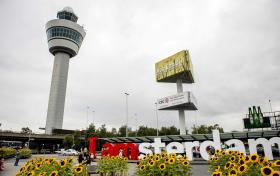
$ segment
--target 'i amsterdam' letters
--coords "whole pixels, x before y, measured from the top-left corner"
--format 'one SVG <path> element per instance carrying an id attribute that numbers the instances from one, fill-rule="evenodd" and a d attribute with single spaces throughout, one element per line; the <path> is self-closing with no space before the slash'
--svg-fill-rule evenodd
<path id="1" fill-rule="evenodd" d="M 109 155 L 113 156 L 118 155 L 120 150 L 122 150 L 124 156 L 128 156 L 132 160 L 136 160 L 140 156 L 144 154 L 161 153 L 161 151 L 167 151 L 167 153 L 175 153 L 186 154 L 189 160 L 193 160 L 193 154 L 192 152 L 194 147 L 200 147 L 200 153 L 203 159 L 208 160 L 209 156 L 207 152 L 207 147 L 213 147 L 216 149 L 221 149 L 222 143 L 220 139 L 220 135 L 218 130 L 213 130 L 213 141 L 205 141 L 201 142 L 197 141 L 189 142 L 172 142 L 167 144 L 163 142 L 161 142 L 161 138 L 154 138 L 154 143 L 141 143 L 138 145 L 134 143 L 127 143 L 115 144 L 107 143 L 102 146 L 103 149 L 101 153 L 102 156 Z M 273 160 L 272 147 L 276 144 L 278 148 L 280 145 L 280 137 L 273 137 L 269 139 L 262 138 L 252 139 L 248 139 L 248 145 L 250 154 L 257 153 L 257 146 L 262 145 L 265 156 L 270 160 Z M 231 139 L 224 142 L 224 144 L 234 147 L 227 149 L 228 150 L 237 150 L 246 154 L 245 149 L 245 145 L 241 140 L 235 139 Z M 95 143 L 90 143 L 90 145 L 95 145 Z M 94 155 L 95 155 L 95 151 L 91 151 Z"/>

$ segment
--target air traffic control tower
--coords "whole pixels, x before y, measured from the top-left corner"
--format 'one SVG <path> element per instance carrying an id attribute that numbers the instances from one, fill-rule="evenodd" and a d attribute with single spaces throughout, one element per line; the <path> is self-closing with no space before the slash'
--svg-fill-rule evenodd
<path id="1" fill-rule="evenodd" d="M 68 72 L 69 62 L 71 58 L 77 55 L 80 48 L 83 40 L 86 34 L 84 28 L 77 23 L 78 18 L 71 7 L 66 7 L 57 13 L 57 19 L 54 19 L 47 22 L 46 26 L 46 30 L 49 50 L 54 56 L 54 61 L 52 77 L 50 92 L 49 97 L 47 117 L 45 130 L 46 134 L 52 134 L 52 129 L 62 129 L 64 109 L 66 91 Z"/>
<path id="2" fill-rule="evenodd" d="M 185 114 L 185 110 L 192 111 L 197 109 L 197 103 L 196 99 L 193 94 L 189 91 L 183 91 L 183 83 L 191 84 L 194 83 L 193 69 L 190 57 L 189 50 L 183 50 L 167 58 L 160 61 L 155 64 L 156 76 L 156 82 L 177 83 L 177 94 L 161 98 L 157 100 L 157 110 L 178 110 L 179 118 L 180 131 L 180 135 L 185 135 L 186 133 Z"/>

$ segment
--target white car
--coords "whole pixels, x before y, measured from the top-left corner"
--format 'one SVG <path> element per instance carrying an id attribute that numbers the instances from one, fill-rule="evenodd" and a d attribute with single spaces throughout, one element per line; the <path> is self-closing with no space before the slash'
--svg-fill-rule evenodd
<path id="1" fill-rule="evenodd" d="M 57 154 L 62 154 L 65 150 L 66 149 L 61 149 L 54 152 Z"/>
<path id="2" fill-rule="evenodd" d="M 63 150 L 62 155 L 67 156 L 73 156 L 71 155 L 75 156 L 79 154 L 78 153 L 76 150 L 72 149 L 68 149 L 64 151 Z"/>

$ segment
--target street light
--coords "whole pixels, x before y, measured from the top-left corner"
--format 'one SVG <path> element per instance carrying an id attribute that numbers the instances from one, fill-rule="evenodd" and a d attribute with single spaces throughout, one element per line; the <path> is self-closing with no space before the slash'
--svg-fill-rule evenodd
<path id="1" fill-rule="evenodd" d="M 155 106 L 156 110 L 155 108 L 156 113 L 157 125 L 157 137 L 158 135 L 158 114 L 157 103 L 155 103 Z"/>
<path id="2" fill-rule="evenodd" d="M 128 137 L 128 96 L 129 94 L 125 92 L 124 95 L 125 93 L 126 101 L 126 137 Z"/>
<path id="3" fill-rule="evenodd" d="M 94 124 L 94 115 L 95 111 L 92 111 L 93 115 L 93 119 L 92 123 Z"/>
<path id="4" fill-rule="evenodd" d="M 136 138 L 137 136 L 137 130 L 138 126 L 137 119 L 137 114 L 135 113 L 134 115 L 135 117 L 136 129 L 135 128 L 136 134 Z"/>

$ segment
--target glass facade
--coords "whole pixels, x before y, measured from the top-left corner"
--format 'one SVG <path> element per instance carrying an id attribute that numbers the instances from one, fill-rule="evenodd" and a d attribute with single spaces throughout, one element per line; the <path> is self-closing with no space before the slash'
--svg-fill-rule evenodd
<path id="1" fill-rule="evenodd" d="M 71 13 L 66 11 L 62 11 L 57 13 L 57 17 L 60 19 L 71 20 L 69 21 L 77 22 L 78 18 L 74 13 Z"/>
<path id="2" fill-rule="evenodd" d="M 82 35 L 78 32 L 72 29 L 64 27 L 58 26 L 57 27 L 53 27 L 47 30 L 47 36 L 48 40 L 52 39 L 53 38 L 60 37 L 67 38 L 72 40 L 78 44 L 80 46 L 83 40 L 83 39 Z"/>

